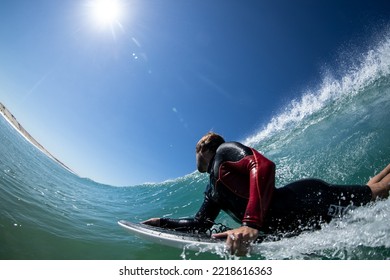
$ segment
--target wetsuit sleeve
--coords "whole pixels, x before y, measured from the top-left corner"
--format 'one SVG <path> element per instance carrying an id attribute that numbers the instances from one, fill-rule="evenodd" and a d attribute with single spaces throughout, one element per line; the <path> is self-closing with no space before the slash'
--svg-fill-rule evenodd
<path id="1" fill-rule="evenodd" d="M 212 227 L 216 218 L 221 210 L 219 206 L 206 194 L 203 203 L 194 218 L 173 219 L 167 218 L 160 218 L 160 226 L 166 228 L 172 229 L 180 231 L 201 230 L 206 230 Z"/>
<path id="2" fill-rule="evenodd" d="M 252 150 L 252 155 L 248 155 L 237 161 L 226 161 L 221 164 L 219 171 L 219 179 L 225 187 L 237 196 L 243 197 L 247 199 L 246 205 L 243 205 L 244 209 L 242 209 L 243 217 L 241 221 L 243 225 L 258 229 L 261 229 L 272 198 L 273 191 L 275 187 L 275 164 L 253 149 Z"/>
<path id="3" fill-rule="evenodd" d="M 259 153 L 255 150 L 253 150 L 253 159 L 249 161 L 247 167 L 249 171 L 249 199 L 242 223 L 245 225 L 255 228 L 260 229 L 263 224 L 266 214 L 270 204 L 274 188 L 275 188 L 275 164 Z"/>

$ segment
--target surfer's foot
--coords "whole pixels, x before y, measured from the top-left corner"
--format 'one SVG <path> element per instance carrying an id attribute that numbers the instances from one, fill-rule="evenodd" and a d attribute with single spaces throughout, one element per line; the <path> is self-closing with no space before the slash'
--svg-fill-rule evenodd
<path id="1" fill-rule="evenodd" d="M 369 180 L 367 184 L 370 188 L 372 192 L 372 200 L 376 200 L 378 198 L 387 198 L 389 197 L 390 187 L 390 163 L 386 168 Z"/>

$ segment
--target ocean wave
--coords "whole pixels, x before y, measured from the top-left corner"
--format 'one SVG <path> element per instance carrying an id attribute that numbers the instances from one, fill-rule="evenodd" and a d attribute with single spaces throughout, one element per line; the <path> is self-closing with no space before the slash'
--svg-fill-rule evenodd
<path id="1" fill-rule="evenodd" d="M 322 110 L 327 107 L 329 103 L 336 101 L 342 102 L 346 98 L 350 98 L 361 93 L 367 93 L 366 89 L 372 86 L 376 86 L 383 81 L 387 84 L 389 83 L 390 67 L 390 32 L 380 43 L 356 59 L 356 61 L 350 62 L 350 66 L 341 79 L 337 79 L 331 74 L 336 71 L 328 70 L 322 81 L 318 89 L 308 90 L 302 93 L 300 99 L 292 100 L 288 106 L 280 113 L 271 119 L 269 123 L 257 133 L 247 138 L 244 142 L 248 145 L 252 146 L 257 145 L 263 140 L 280 131 L 300 123 L 308 117 Z"/>

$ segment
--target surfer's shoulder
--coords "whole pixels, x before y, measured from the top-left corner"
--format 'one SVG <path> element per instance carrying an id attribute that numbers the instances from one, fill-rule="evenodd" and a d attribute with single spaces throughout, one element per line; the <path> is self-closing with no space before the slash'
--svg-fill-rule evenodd
<path id="1" fill-rule="evenodd" d="M 248 155 L 252 155 L 252 150 L 248 147 L 238 142 L 225 142 L 219 146 L 216 152 L 216 157 L 217 157 L 224 160 L 237 160 L 238 158 L 242 158 Z"/>

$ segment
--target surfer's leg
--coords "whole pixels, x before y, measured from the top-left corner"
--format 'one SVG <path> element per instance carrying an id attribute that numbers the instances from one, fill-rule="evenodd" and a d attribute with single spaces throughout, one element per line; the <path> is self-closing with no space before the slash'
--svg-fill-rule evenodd
<path id="1" fill-rule="evenodd" d="M 371 201 L 372 195 L 371 189 L 366 185 L 338 185 L 330 184 L 324 181 L 316 179 L 304 179 L 285 186 L 292 191 L 300 203 L 300 213 L 298 212 L 302 220 L 310 221 L 316 220 L 329 222 L 332 218 L 342 216 L 350 209 L 367 204 Z"/>
<path id="2" fill-rule="evenodd" d="M 370 188 L 372 192 L 372 200 L 376 200 L 378 198 L 385 198 L 389 197 L 390 187 L 390 163 L 388 166 L 379 173 L 369 180 L 367 184 Z"/>
<path id="3" fill-rule="evenodd" d="M 268 232 L 272 233 L 276 231 L 293 232 L 297 232 L 308 229 L 315 229 L 320 227 L 322 223 L 329 222 L 334 218 L 341 217 L 351 209 L 364 205 L 370 202 L 372 197 L 372 190 L 366 185 L 334 185 L 318 179 L 309 178 L 307 179 L 296 181 L 276 190 L 266 219 L 265 226 Z"/>
<path id="4" fill-rule="evenodd" d="M 293 182 L 283 187 L 276 189 L 266 218 L 265 227 L 267 233 L 282 232 L 291 232 L 298 233 L 304 230 L 318 228 L 320 224 L 326 220 L 328 209 L 325 203 L 329 199 L 325 199 L 327 196 L 329 184 L 321 180 L 315 179 L 305 179 Z"/>

